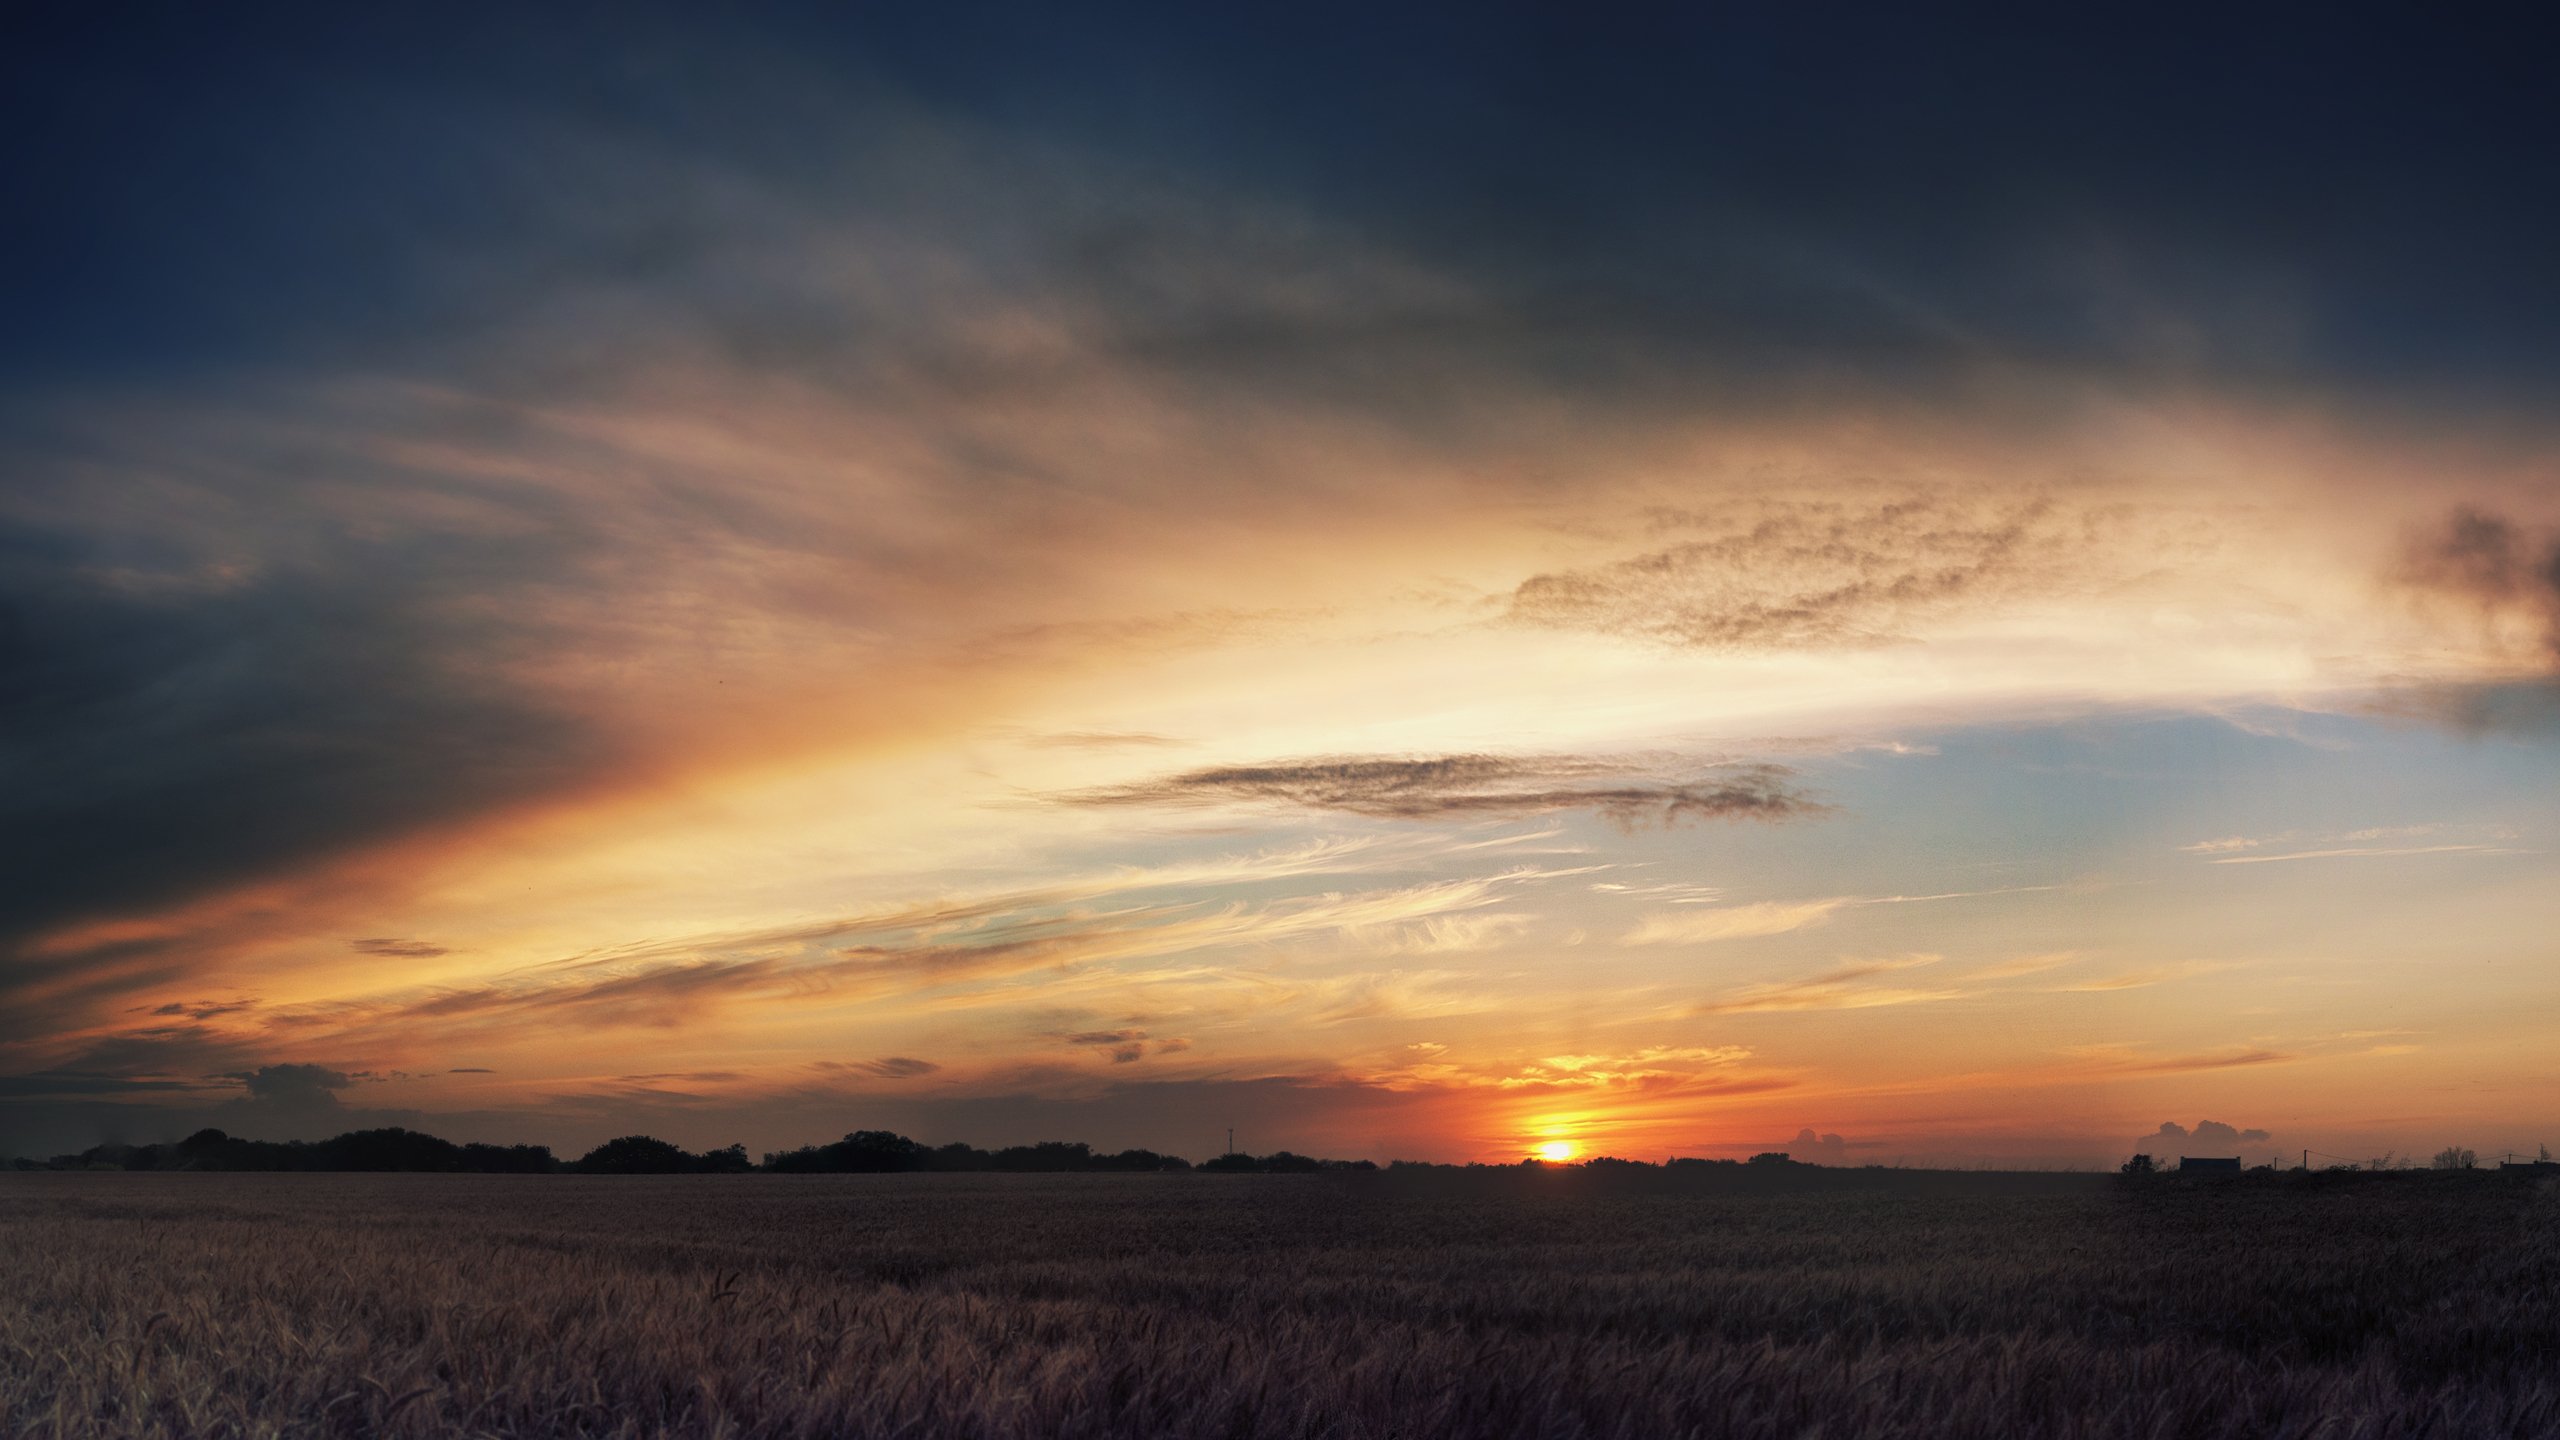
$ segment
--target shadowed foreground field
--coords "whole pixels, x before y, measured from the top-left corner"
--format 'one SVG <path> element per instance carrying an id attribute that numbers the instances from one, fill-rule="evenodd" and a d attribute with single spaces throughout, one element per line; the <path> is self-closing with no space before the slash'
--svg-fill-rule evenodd
<path id="1" fill-rule="evenodd" d="M 589 1178 L 419 1175 L 37 1175 L 0 1177 L 0 1431 L 12 1435 L 1772 1436 L 2366 1436 L 2560 1434 L 2560 1196 L 2488 1175 L 2123 1186 L 2093 1177 L 1944 1179 L 1761 1193 L 1609 1185 L 1590 1175 L 1518 1173 L 1471 1177 L 930 1176 Z"/>

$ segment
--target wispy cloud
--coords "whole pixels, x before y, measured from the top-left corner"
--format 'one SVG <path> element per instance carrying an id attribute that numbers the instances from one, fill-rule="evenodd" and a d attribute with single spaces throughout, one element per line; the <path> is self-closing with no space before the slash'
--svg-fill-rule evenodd
<path id="1" fill-rule="evenodd" d="M 2049 891 L 2053 886 L 2022 886 L 1976 891 L 1960 891 L 1918 895 L 1846 896 L 1795 902 L 1764 901 L 1728 906 L 1712 904 L 1713 892 L 1683 893 L 1655 888 L 1622 889 L 1616 893 L 1661 895 L 1672 903 L 1698 907 L 1648 916 L 1621 939 L 1626 944 L 1705 943 L 1780 934 L 1824 923 L 1845 908 L 1930 903 Z"/>
<path id="2" fill-rule="evenodd" d="M 1123 1064 L 1135 1062 L 1144 1057 L 1149 1033 L 1143 1030 L 1123 1028 L 1117 1030 L 1084 1032 L 1059 1037 L 1068 1045 L 1106 1050 L 1113 1063 Z"/>
<path id="3" fill-rule="evenodd" d="M 423 959 L 440 957 L 451 953 L 446 947 L 425 941 L 383 937 L 358 939 L 349 942 L 351 949 L 358 953 L 373 956 L 394 958 Z"/>
<path id="4" fill-rule="evenodd" d="M 1528 816 L 1568 810 L 1589 810 L 1621 826 L 1682 823 L 1713 819 L 1779 821 L 1814 816 L 1826 809 L 1796 787 L 1792 770 L 1780 765 L 1733 763 L 1706 767 L 1680 778 L 1661 775 L 1633 761 L 1604 758 L 1459 754 L 1422 758 L 1332 757 L 1263 765 L 1212 767 L 1054 797 L 1066 803 L 1091 806 L 1265 804 L 1403 820 Z"/>
<path id="5" fill-rule="evenodd" d="M 1868 645 L 1909 638 L 1925 623 L 1957 607 L 2052 590 L 2073 582 L 2073 570 L 2104 553 L 2091 544 L 2085 520 L 2049 497 L 1916 490 L 1861 500 L 1763 501 L 1756 506 L 1656 513 L 1656 527 L 1699 536 L 1603 565 L 1539 574 L 1521 582 L 1510 598 L 1510 619 L 1539 627 L 1589 630 L 1717 649 Z"/>
<path id="6" fill-rule="evenodd" d="M 1781 934 L 1821 924 L 1850 901 L 1842 898 L 1803 902 L 1762 902 L 1660 913 L 1648 916 L 1622 938 L 1622 943 L 1639 945 L 1700 944 Z"/>
<path id="7" fill-rule="evenodd" d="M 2231 836 L 2195 842 L 2179 847 L 2183 852 L 2209 855 L 2230 853 L 2258 848 L 2271 842 L 2264 838 L 2240 836 Z"/>
<path id="8" fill-rule="evenodd" d="M 2224 855 L 2208 862 L 2219 865 L 2258 864 L 2345 858 L 2388 858 L 2437 854 L 2512 855 L 2520 852 L 2512 848 L 2478 844 L 2446 844 L 2442 845 L 2407 847 L 2345 847 L 2256 855 Z"/>
<path id="9" fill-rule="evenodd" d="M 1962 977 L 1971 981 L 1994 981 L 2018 978 L 2047 972 L 2072 963 L 2079 957 L 2075 952 L 2066 951 L 2047 954 L 2025 956 L 1976 968 Z"/>
<path id="10" fill-rule="evenodd" d="M 1087 750 L 1107 750 L 1133 748 L 1177 747 L 1189 743 L 1178 738 L 1147 732 L 1068 731 L 1036 735 L 1021 742 L 1035 748 Z"/>
<path id="11" fill-rule="evenodd" d="M 2184 961 L 2138 969 L 2051 987 L 2054 993 L 2100 993 L 2144 988 L 2217 971 L 2228 967 L 2221 962 L 2203 961 Z"/>
<path id="12" fill-rule="evenodd" d="M 2098 1072 L 2132 1074 L 2176 1074 L 2249 1068 L 2290 1063 L 2302 1058 L 2296 1053 L 2265 1048 L 2169 1055 L 2151 1055 L 2123 1046 L 2083 1046 L 2074 1051 L 2082 1067 Z"/>
<path id="13" fill-rule="evenodd" d="M 847 1069 L 878 1078 L 896 1080 L 918 1078 L 936 1073 L 943 1068 L 930 1060 L 901 1056 L 892 1056 L 848 1063 Z"/>
<path id="14" fill-rule="evenodd" d="M 1920 988 L 1896 984 L 1869 984 L 1876 979 L 1936 965 L 1942 957 L 1934 955 L 1915 955 L 1854 963 L 1805 979 L 1757 984 L 1695 1007 L 1691 1013 L 1702 1015 L 1779 1011 L 1864 1009 L 1945 1001 L 1959 998 L 1966 992 L 1956 985 Z"/>

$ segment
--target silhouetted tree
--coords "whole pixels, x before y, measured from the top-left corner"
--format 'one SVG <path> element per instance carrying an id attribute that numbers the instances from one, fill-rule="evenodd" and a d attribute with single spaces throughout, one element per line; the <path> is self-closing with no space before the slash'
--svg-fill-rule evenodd
<path id="1" fill-rule="evenodd" d="M 946 1172 L 974 1172 L 992 1168 L 992 1157 L 985 1151 L 962 1142 L 952 1142 L 932 1150 L 927 1157 L 925 1169 Z"/>
<path id="2" fill-rule="evenodd" d="M 836 1169 L 853 1173 L 886 1173 L 920 1169 L 928 1150 L 919 1143 L 893 1132 L 872 1130 L 850 1133 L 837 1143 L 826 1148 Z"/>
<path id="3" fill-rule="evenodd" d="M 478 1173 L 508 1173 L 539 1174 L 552 1173 L 560 1168 L 558 1160 L 547 1146 L 531 1145 L 503 1146 L 474 1142 L 461 1146 L 461 1169 Z"/>
<path id="4" fill-rule="evenodd" d="M 2148 1176 L 2156 1173 L 2157 1168 L 2153 1157 L 2146 1153 L 2134 1155 L 2120 1167 L 2121 1173 L 2130 1176 Z"/>
<path id="5" fill-rule="evenodd" d="M 671 1143 L 644 1135 L 630 1135 L 610 1140 L 592 1150 L 575 1163 L 574 1169 L 587 1174 L 655 1174 L 688 1173 L 697 1168 L 697 1158 Z"/>
<path id="6" fill-rule="evenodd" d="M 453 1171 L 461 1168 L 461 1148 L 441 1138 L 396 1127 L 344 1133 L 313 1145 L 309 1159 L 315 1162 L 306 1168 L 349 1171 L 393 1171 L 434 1172 Z"/>
<path id="7" fill-rule="evenodd" d="M 2448 1146 L 2433 1157 L 2431 1164 L 2435 1170 L 2466 1170 L 2475 1168 L 2477 1161 L 2476 1153 L 2472 1150 L 2457 1146 Z"/>
<path id="8" fill-rule="evenodd" d="M 1089 1163 L 1093 1170 L 1138 1173 L 1169 1171 L 1186 1171 L 1192 1168 L 1189 1162 L 1179 1157 L 1163 1155 L 1144 1149 L 1131 1149 L 1111 1155 L 1094 1155 Z"/>
<path id="9" fill-rule="evenodd" d="M 993 1169 L 1012 1172 L 1043 1172 L 1080 1171 L 1089 1168 L 1091 1157 L 1089 1146 L 1082 1142 L 1047 1141 L 1027 1146 L 1010 1146 L 994 1153 Z"/>

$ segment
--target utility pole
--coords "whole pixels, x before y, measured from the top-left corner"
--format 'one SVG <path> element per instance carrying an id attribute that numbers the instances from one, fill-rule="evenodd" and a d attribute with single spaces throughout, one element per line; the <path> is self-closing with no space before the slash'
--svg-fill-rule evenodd
<path id="1" fill-rule="evenodd" d="M 1232 1126 L 1227 1129 L 1227 1142 L 1225 1154 L 1231 1155 L 1235 1153 L 1234 1131 Z"/>

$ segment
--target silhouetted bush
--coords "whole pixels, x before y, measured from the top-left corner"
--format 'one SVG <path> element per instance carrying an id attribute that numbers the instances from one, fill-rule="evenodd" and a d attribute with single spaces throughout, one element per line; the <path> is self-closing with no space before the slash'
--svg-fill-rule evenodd
<path id="1" fill-rule="evenodd" d="M 1193 1167 L 1181 1157 L 1164 1155 L 1145 1149 L 1131 1149 L 1108 1156 L 1096 1155 L 1091 1158 L 1090 1168 L 1097 1171 L 1116 1172 L 1145 1172 L 1188 1171 Z"/>
<path id="2" fill-rule="evenodd" d="M 548 1146 L 526 1145 L 501 1146 L 472 1141 L 461 1146 L 461 1170 L 480 1173 L 548 1174 L 558 1170 L 561 1165 Z"/>
<path id="3" fill-rule="evenodd" d="M 617 1138 L 600 1145 L 575 1162 L 572 1168 L 583 1174 L 663 1174 L 696 1173 L 704 1167 L 704 1157 L 694 1155 L 669 1142 L 645 1135 L 632 1135 Z"/>
<path id="4" fill-rule="evenodd" d="M 1026 1146 L 1011 1146 L 995 1152 L 993 1168 L 1005 1172 L 1039 1173 L 1081 1171 L 1090 1168 L 1091 1156 L 1089 1147 L 1085 1143 L 1048 1141 Z"/>

